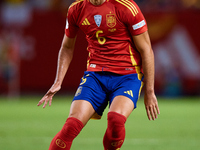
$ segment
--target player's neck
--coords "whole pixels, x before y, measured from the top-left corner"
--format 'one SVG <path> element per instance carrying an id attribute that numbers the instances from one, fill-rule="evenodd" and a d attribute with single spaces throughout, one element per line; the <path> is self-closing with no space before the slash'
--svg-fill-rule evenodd
<path id="1" fill-rule="evenodd" d="M 106 0 L 90 0 L 90 2 L 94 5 L 99 5 L 103 4 Z"/>

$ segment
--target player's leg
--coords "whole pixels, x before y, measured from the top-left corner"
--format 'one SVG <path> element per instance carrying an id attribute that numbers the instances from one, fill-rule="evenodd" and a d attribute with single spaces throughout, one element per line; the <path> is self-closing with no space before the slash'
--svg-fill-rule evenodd
<path id="1" fill-rule="evenodd" d="M 109 111 L 110 112 L 115 112 L 124 116 L 125 116 L 127 119 L 129 115 L 130 115 L 134 108 L 134 104 L 132 100 L 129 98 L 125 96 L 116 96 L 113 100 L 110 106 Z"/>
<path id="2" fill-rule="evenodd" d="M 76 100 L 72 102 L 69 115 L 69 118 L 72 117 L 76 118 L 82 122 L 84 126 L 85 126 L 88 121 L 95 112 L 95 111 L 93 107 L 90 102 L 83 100 Z"/>
<path id="3" fill-rule="evenodd" d="M 142 86 L 142 82 L 140 77 L 143 77 L 136 74 L 131 74 L 129 75 L 120 76 L 116 78 L 115 79 L 113 83 L 112 81 L 113 86 L 115 86 L 114 92 L 110 94 L 110 107 L 109 112 L 107 118 L 108 122 L 108 126 L 103 141 L 105 150 L 119 150 L 121 147 L 124 141 L 125 137 L 125 123 L 127 119 L 133 110 L 136 106 L 140 93 Z"/>
<path id="4" fill-rule="evenodd" d="M 121 147 L 124 141 L 125 137 L 125 124 L 126 120 L 131 113 L 134 108 L 134 104 L 128 97 L 122 96 L 118 96 L 114 98 L 110 106 L 110 108 L 107 116 L 108 124 L 106 132 L 104 136 L 103 142 L 104 146 L 104 150 L 119 150 Z"/>
<path id="5" fill-rule="evenodd" d="M 57 134 L 53 139 L 50 145 L 49 150 L 70 150 L 70 149 L 72 142 L 76 136 L 77 136 L 88 121 L 95 112 L 94 108 L 92 106 L 88 101 L 82 100 L 75 100 L 77 101 L 73 101 L 70 109 L 70 113 L 68 118 L 65 123 L 62 129 Z"/>

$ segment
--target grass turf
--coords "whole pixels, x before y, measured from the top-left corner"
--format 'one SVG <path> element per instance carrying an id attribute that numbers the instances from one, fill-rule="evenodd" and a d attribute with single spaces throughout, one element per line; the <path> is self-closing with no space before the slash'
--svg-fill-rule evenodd
<path id="1" fill-rule="evenodd" d="M 139 100 L 137 109 L 135 109 L 127 121 L 126 126 L 126 138 L 121 150 L 130 150 L 134 149 L 145 150 L 182 150 L 199 149 L 200 145 L 200 108 L 199 110 L 200 102 L 200 97 L 195 98 L 178 98 L 172 99 L 162 98 L 158 98 L 161 113 L 156 121 L 148 121 L 144 107 L 143 100 Z M 0 96 L 0 150 L 47 150 L 52 139 L 56 133 L 60 130 L 68 115 L 72 97 L 70 96 L 55 96 L 51 107 L 47 107 L 44 109 L 36 106 L 40 98 L 38 97 L 31 96 L 29 97 L 23 97 L 18 100 L 7 100 Z M 103 150 L 102 141 L 106 126 L 106 114 L 108 110 L 106 110 L 101 120 L 90 120 L 86 126 L 74 141 L 71 150 Z"/>

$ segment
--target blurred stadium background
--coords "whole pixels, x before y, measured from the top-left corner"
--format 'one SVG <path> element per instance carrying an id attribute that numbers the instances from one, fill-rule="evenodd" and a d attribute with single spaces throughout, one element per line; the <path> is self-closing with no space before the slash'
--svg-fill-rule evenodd
<path id="1" fill-rule="evenodd" d="M 50 87 L 54 80 L 56 69 L 57 57 L 64 31 L 67 9 L 73 0 L 1 0 L 0 3 L 0 95 L 17 96 L 27 94 L 43 93 Z M 148 23 L 150 34 L 155 54 L 156 66 L 156 94 L 164 96 L 200 95 L 200 27 L 200 0 L 195 0 L 136 0 L 144 14 Z M 86 67 L 86 63 L 87 53 L 86 49 L 87 43 L 82 32 L 79 32 L 74 58 L 63 84 L 61 92 L 74 92 L 76 89 Z"/>
<path id="2" fill-rule="evenodd" d="M 37 102 L 50 87 L 53 83 L 56 72 L 57 58 L 58 53 L 64 33 L 67 9 L 73 0 L 0 0 L 0 149 L 10 150 L 15 149 L 43 150 L 47 148 L 52 138 L 61 127 L 68 114 L 70 103 L 85 69 L 87 54 L 86 48 L 87 44 L 83 33 L 79 32 L 73 60 L 63 84 L 62 89 L 55 98 L 53 106 L 44 110 L 36 107 Z M 130 149 L 134 148 L 144 150 L 155 150 L 159 149 L 166 150 L 180 150 L 197 149 L 200 147 L 199 142 L 200 138 L 199 119 L 200 112 L 199 108 L 200 96 L 200 0 L 135 0 L 142 10 L 147 21 L 155 55 L 156 67 L 156 80 L 155 85 L 156 93 L 159 98 L 159 103 L 161 111 L 160 119 L 156 122 L 147 122 L 145 111 L 143 106 L 138 107 L 127 123 L 128 130 L 126 143 L 122 149 Z M 80 149 L 81 144 L 81 150 L 95 149 L 103 149 L 101 141 L 103 135 L 106 127 L 106 114 L 100 122 L 92 124 L 92 121 L 75 142 L 73 149 Z M 9 101 L 18 99 L 20 101 Z M 96 128 L 98 125 L 98 135 Z M 139 105 L 142 105 L 140 100 Z"/>

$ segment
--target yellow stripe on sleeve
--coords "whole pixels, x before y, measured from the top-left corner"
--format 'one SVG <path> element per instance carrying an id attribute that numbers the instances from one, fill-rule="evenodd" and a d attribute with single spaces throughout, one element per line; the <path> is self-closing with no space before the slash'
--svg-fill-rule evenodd
<path id="1" fill-rule="evenodd" d="M 139 13 L 137 9 L 134 4 L 127 0 L 116 0 L 117 2 L 123 5 L 129 9 L 133 15 L 134 16 L 135 16 Z"/>
<path id="2" fill-rule="evenodd" d="M 78 0 L 80 1 L 73 2 L 69 7 L 69 9 L 75 5 L 85 0 Z"/>
<path id="3" fill-rule="evenodd" d="M 139 12 L 135 5 L 128 0 L 123 0 L 126 1 L 131 5 L 132 5 L 132 6 L 136 12 L 136 13 L 140 13 Z"/>
<path id="4" fill-rule="evenodd" d="M 135 13 L 135 14 L 139 13 L 137 9 L 134 4 L 127 0 L 120 0 L 122 1 L 131 7 Z"/>

